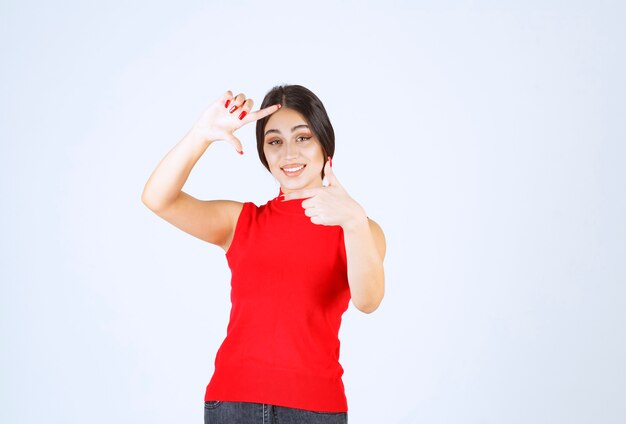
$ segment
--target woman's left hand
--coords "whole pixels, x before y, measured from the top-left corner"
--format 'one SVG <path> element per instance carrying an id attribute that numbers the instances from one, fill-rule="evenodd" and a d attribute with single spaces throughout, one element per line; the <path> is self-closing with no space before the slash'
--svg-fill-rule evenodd
<path id="1" fill-rule="evenodd" d="M 325 163 L 324 173 L 328 181 L 328 186 L 305 189 L 292 192 L 284 195 L 284 201 L 303 198 L 307 198 L 301 203 L 305 210 L 305 215 L 309 216 L 313 224 L 332 226 L 337 225 L 341 226 L 344 230 L 361 224 L 368 224 L 368 218 L 363 208 L 353 199 L 349 195 L 337 179 L 330 165 L 330 160 Z"/>

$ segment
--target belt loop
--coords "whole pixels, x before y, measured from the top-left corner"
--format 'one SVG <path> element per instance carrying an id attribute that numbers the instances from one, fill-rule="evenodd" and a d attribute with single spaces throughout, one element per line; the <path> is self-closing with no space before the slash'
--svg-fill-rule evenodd
<path id="1" fill-rule="evenodd" d="M 263 404 L 263 424 L 271 424 L 271 420 L 270 411 L 271 405 Z"/>

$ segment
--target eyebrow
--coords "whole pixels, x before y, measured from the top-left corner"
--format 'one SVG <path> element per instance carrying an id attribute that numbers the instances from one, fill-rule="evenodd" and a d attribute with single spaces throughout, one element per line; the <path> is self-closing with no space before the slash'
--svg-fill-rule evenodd
<path id="1" fill-rule="evenodd" d="M 299 124 L 290 129 L 292 133 L 298 129 L 301 128 L 309 128 L 308 125 L 304 124 Z M 281 132 L 277 129 L 271 129 L 266 131 L 264 136 L 266 136 L 270 133 L 276 133 L 281 134 Z"/>

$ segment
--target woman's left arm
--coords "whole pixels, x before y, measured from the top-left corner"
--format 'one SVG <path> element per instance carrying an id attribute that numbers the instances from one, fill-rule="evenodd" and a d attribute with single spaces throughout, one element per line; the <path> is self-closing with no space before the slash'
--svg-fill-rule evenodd
<path id="1" fill-rule="evenodd" d="M 352 199 L 337 179 L 327 161 L 323 171 L 328 179 L 328 186 L 306 189 L 284 195 L 284 201 L 300 198 L 307 198 L 302 203 L 306 213 L 314 224 L 325 225 L 340 225 L 343 230 L 348 272 L 348 280 L 353 304 L 361 311 L 365 313 L 370 313 L 376 310 L 382 301 L 384 294 L 384 273 L 383 262 L 386 250 L 386 243 L 383 231 L 377 223 L 369 218 L 362 206 Z"/>
<path id="2" fill-rule="evenodd" d="M 382 301 L 384 294 L 384 271 L 383 264 L 386 248 L 384 233 L 378 223 L 366 217 L 365 221 L 361 218 L 355 218 L 353 222 L 342 227 L 344 231 L 344 240 L 346 251 L 348 270 L 348 277 L 352 300 L 355 306 L 361 311 L 368 314 L 376 310 Z"/>

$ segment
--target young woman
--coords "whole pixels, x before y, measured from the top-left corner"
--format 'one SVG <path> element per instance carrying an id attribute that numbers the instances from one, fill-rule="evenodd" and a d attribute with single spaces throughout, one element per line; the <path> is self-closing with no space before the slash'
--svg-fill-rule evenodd
<path id="1" fill-rule="evenodd" d="M 252 112 L 253 100 L 228 91 L 208 108 L 184 138 L 163 158 L 146 183 L 142 197 L 142 202 L 159 216 L 187 233 L 223 248 L 232 273 L 231 290 L 232 307 L 226 336 L 216 355 L 214 373 L 205 392 L 205 423 L 347 423 L 347 404 L 339 359 L 340 342 L 338 336 L 341 319 L 350 299 L 361 312 L 370 313 L 377 309 L 384 295 L 384 277 L 383 262 L 386 246 L 383 232 L 339 182 L 332 169 L 332 157 L 335 147 L 334 132 L 323 104 L 313 92 L 299 85 L 275 86 L 265 97 L 259 110 Z M 261 206 L 229 200 L 200 201 L 181 190 L 196 162 L 212 143 L 226 140 L 242 155 L 242 143 L 233 135 L 237 129 L 256 120 L 257 149 L 261 162 L 281 185 L 278 196 Z"/>

